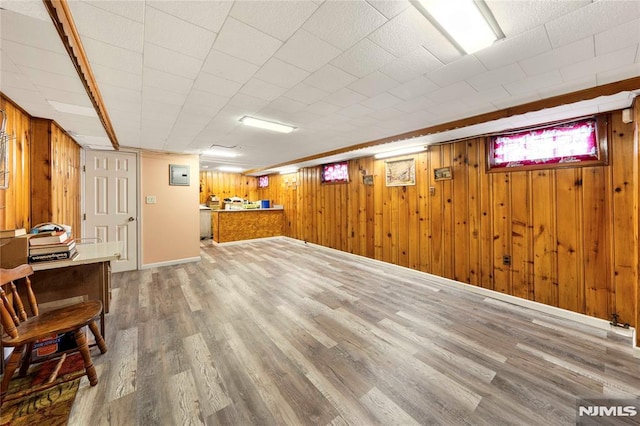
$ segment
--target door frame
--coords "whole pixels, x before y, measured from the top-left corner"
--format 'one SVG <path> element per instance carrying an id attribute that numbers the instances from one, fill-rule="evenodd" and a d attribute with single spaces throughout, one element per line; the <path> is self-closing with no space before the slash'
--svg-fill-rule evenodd
<path id="1" fill-rule="evenodd" d="M 135 155 L 136 171 L 135 193 L 137 214 L 135 222 L 136 260 L 136 270 L 140 270 L 142 257 L 141 236 L 141 211 L 142 205 L 140 197 L 141 190 L 140 186 L 141 178 L 141 163 L 140 152 L 137 150 L 122 148 L 117 151 Z M 81 147 L 80 153 L 81 175 L 81 189 L 80 193 L 82 217 L 81 224 L 82 235 L 86 234 L 86 155 L 87 151 L 113 151 L 113 149 L 107 148 L 89 148 Z"/>

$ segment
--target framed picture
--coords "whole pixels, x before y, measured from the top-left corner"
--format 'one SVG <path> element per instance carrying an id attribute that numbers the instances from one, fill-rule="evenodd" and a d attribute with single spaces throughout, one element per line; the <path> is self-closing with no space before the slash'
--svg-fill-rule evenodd
<path id="1" fill-rule="evenodd" d="M 364 175 L 363 178 L 363 184 L 365 185 L 372 186 L 374 183 L 374 176 L 372 175 Z"/>
<path id="2" fill-rule="evenodd" d="M 415 177 L 416 175 L 415 171 L 416 169 L 414 157 L 409 159 L 405 159 L 385 162 L 385 176 L 386 186 L 402 186 L 415 185 L 416 183 Z"/>
<path id="3" fill-rule="evenodd" d="M 434 180 L 438 181 L 441 180 L 447 180 L 452 179 L 452 176 L 451 167 L 441 167 L 443 168 L 438 168 L 434 169 Z"/>

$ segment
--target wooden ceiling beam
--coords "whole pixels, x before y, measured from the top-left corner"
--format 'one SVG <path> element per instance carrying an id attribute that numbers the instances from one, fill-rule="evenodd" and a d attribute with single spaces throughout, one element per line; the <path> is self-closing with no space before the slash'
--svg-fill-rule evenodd
<path id="1" fill-rule="evenodd" d="M 70 10 L 68 5 L 67 0 L 43 0 L 45 6 L 77 72 L 81 80 L 108 137 L 115 151 L 119 149 L 119 143 L 111 122 L 105 105 L 84 49 Z"/>

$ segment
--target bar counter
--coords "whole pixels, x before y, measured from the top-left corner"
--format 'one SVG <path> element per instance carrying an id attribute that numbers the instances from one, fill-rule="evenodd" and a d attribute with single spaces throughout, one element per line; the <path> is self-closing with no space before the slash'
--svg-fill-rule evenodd
<path id="1" fill-rule="evenodd" d="M 218 243 L 222 243 L 268 237 L 279 236 L 283 235 L 284 217 L 284 209 L 266 208 L 264 209 L 246 209 L 216 210 L 212 211 L 212 222 L 213 240 Z"/>

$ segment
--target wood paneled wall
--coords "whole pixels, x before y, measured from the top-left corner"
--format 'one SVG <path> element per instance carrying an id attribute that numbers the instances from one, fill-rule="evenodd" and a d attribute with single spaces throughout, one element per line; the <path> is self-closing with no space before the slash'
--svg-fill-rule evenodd
<path id="1" fill-rule="evenodd" d="M 257 196 L 285 206 L 285 232 L 287 236 L 400 265 L 603 319 L 610 319 L 612 313 L 617 313 L 621 322 L 637 325 L 638 275 L 638 138 L 635 123 L 623 124 L 620 111 L 610 117 L 609 166 L 510 172 L 486 173 L 485 140 L 480 138 L 434 146 L 427 152 L 416 155 L 417 182 L 415 186 L 385 187 L 384 161 L 365 158 L 349 162 L 350 183 L 346 184 L 320 184 L 320 167 L 303 169 L 292 175 L 272 175 L 268 189 L 260 189 Z M 433 169 L 445 166 L 452 166 L 453 180 L 434 181 Z M 374 174 L 374 186 L 366 186 L 361 179 L 364 174 Z M 511 265 L 503 265 L 503 256 L 510 257 Z"/>
<path id="2" fill-rule="evenodd" d="M 51 120 L 33 118 L 2 95 L 1 101 L 2 109 L 7 112 L 7 129 L 9 134 L 15 137 L 9 143 L 9 166 L 10 170 L 9 189 L 0 190 L 0 229 L 10 229 L 22 227 L 29 229 L 36 224 L 44 222 L 53 222 L 71 225 L 76 238 L 81 237 L 80 149 L 73 139 Z"/>
<path id="3" fill-rule="evenodd" d="M 215 195 L 221 200 L 235 196 L 253 201 L 258 199 L 257 190 L 257 178 L 246 176 L 234 173 L 226 173 L 210 171 L 202 171 L 199 173 L 200 183 L 200 203 L 204 204 L 210 195 Z"/>
<path id="4" fill-rule="evenodd" d="M 71 225 L 75 239 L 81 237 L 81 181 L 80 146 L 54 122 L 46 119 L 34 118 L 32 122 L 31 167 L 31 187 L 32 209 L 31 215 L 32 225 L 47 222 L 52 222 Z"/>
<path id="5" fill-rule="evenodd" d="M 7 115 L 7 127 L 6 131 L 9 136 L 8 148 L 9 188 L 0 190 L 0 229 L 31 228 L 30 213 L 31 206 L 29 189 L 30 185 L 30 117 L 6 98 L 0 97 L 0 107 Z"/>

